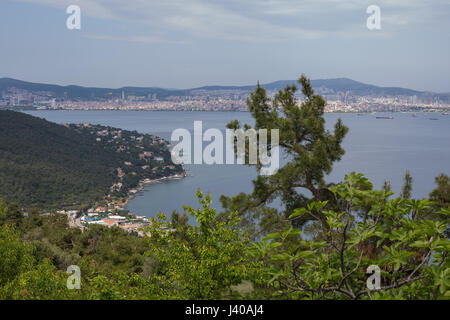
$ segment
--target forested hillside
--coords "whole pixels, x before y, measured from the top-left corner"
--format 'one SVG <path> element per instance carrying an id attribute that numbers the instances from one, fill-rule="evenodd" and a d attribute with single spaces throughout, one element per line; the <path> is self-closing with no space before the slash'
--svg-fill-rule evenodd
<path id="1" fill-rule="evenodd" d="M 18 202 L 23 206 L 53 207 L 60 206 L 83 205 L 105 196 L 108 192 L 110 187 L 119 179 L 117 169 L 123 167 L 124 173 L 122 191 L 126 192 L 127 188 L 135 187 L 141 178 L 151 177 L 156 172 L 143 173 L 141 167 L 135 168 L 138 161 L 134 161 L 131 165 L 125 166 L 124 162 L 139 159 L 139 154 L 142 150 L 133 147 L 138 143 L 127 138 L 135 133 L 120 130 L 121 138 L 113 142 L 125 151 L 118 152 L 112 147 L 112 143 L 103 137 L 99 138 L 98 134 L 100 131 L 108 133 L 112 128 L 97 126 L 66 126 L 53 123 L 26 114 L 9 111 L 0 111 L 0 197 L 8 201 Z M 158 146 L 148 146 L 148 150 L 163 157 L 166 163 L 170 161 L 170 155 L 166 148 Z M 157 165 L 148 161 L 141 161 L 140 165 L 148 164 L 150 169 Z M 147 141 L 154 141 L 153 136 L 143 135 Z"/>

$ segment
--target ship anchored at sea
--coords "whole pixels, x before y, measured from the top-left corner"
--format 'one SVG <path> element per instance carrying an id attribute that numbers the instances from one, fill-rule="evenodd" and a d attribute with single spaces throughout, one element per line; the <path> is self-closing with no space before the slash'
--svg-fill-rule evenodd
<path id="1" fill-rule="evenodd" d="M 376 119 L 395 119 L 391 116 L 377 116 Z"/>

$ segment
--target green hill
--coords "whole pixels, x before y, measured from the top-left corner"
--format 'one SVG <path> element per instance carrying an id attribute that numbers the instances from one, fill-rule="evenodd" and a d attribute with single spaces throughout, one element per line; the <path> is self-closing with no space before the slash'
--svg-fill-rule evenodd
<path id="1" fill-rule="evenodd" d="M 136 148 L 136 142 L 128 137 L 138 133 L 118 129 L 122 134 L 120 139 L 113 140 L 106 137 L 99 138 L 99 132 L 109 132 L 112 128 L 100 126 L 78 126 L 74 125 L 68 126 L 59 125 L 45 120 L 21 113 L 10 111 L 0 111 L 0 197 L 8 201 L 17 202 L 24 206 L 53 207 L 84 205 L 104 197 L 109 192 L 111 186 L 118 181 L 124 183 L 119 195 L 124 196 L 129 189 L 135 187 L 140 179 L 156 177 L 180 172 L 183 168 L 152 170 L 143 171 L 142 166 L 146 165 L 150 168 L 154 168 L 156 164 L 151 161 L 139 158 L 139 154 L 144 147 Z M 144 151 L 152 151 L 156 155 L 164 157 L 164 164 L 170 164 L 170 152 L 162 145 L 152 146 L 153 136 L 143 135 L 149 147 Z M 122 166 L 125 176 L 119 178 L 116 171 Z M 123 148 L 126 152 L 117 152 L 117 146 Z M 124 165 L 125 160 L 134 163 L 131 165 Z"/>

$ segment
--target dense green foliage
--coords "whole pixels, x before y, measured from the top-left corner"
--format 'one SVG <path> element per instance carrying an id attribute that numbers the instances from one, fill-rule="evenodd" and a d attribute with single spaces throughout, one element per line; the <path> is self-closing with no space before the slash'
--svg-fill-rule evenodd
<path id="1" fill-rule="evenodd" d="M 329 188 L 339 205 L 329 205 L 327 201 L 310 203 L 306 208 L 297 209 L 289 218 L 295 220 L 306 214 L 325 216 L 324 220 L 317 218 L 315 232 L 307 237 L 302 237 L 299 229 L 290 228 L 281 233 L 275 233 L 266 237 L 263 242 L 255 244 L 253 249 L 254 255 L 267 261 L 267 272 L 273 286 L 282 297 L 302 299 L 437 299 L 450 297 L 450 260 L 448 255 L 450 246 L 446 231 L 450 212 L 449 208 L 442 209 L 438 212 L 447 218 L 441 221 L 430 219 L 431 202 L 427 200 L 388 199 L 392 192 L 373 190 L 372 184 L 361 174 L 350 173 L 345 179 L 345 183 Z M 366 273 L 369 266 L 376 266 L 380 271 L 380 282 L 378 287 L 368 288 L 367 283 L 368 277 Z"/>
<path id="2" fill-rule="evenodd" d="M 172 230 L 172 226 L 163 219 L 159 223 L 155 220 L 152 228 L 148 230 L 153 235 L 149 238 L 138 237 L 127 233 L 116 227 L 91 226 L 84 232 L 76 228 L 69 228 L 65 215 L 42 216 L 35 212 L 31 212 L 28 217 L 16 216 L 17 206 L 0 203 L 0 299 L 189 299 L 238 297 L 244 280 L 257 280 L 261 278 L 261 263 L 251 258 L 248 249 L 249 244 L 241 232 L 228 228 L 236 223 L 235 217 L 230 217 L 230 223 L 218 222 L 215 218 L 215 210 L 210 208 L 210 196 L 199 197 L 202 208 L 195 210 L 189 207 L 185 208 L 186 212 L 196 217 L 198 225 Z M 69 290 L 66 285 L 69 275 L 65 273 L 67 266 L 78 265 L 81 271 L 81 290 Z"/>
<path id="3" fill-rule="evenodd" d="M 209 207 L 212 202 L 209 194 L 204 197 L 202 193 L 198 190 L 197 195 L 202 208 L 194 210 L 190 207 L 185 207 L 186 212 L 197 219 L 198 226 L 189 226 L 185 229 L 171 230 L 172 224 L 166 222 L 165 216 L 161 215 L 159 221 L 155 221 L 149 231 L 152 235 L 150 245 L 153 259 L 157 262 L 161 272 L 156 278 L 161 284 L 166 296 L 172 298 L 178 298 L 189 297 L 193 299 L 219 299 L 231 293 L 226 291 L 232 287 L 239 285 L 245 280 L 251 280 L 258 281 L 261 277 L 261 264 L 255 260 L 250 260 L 248 251 L 249 239 L 238 229 L 234 229 L 238 222 L 236 215 L 230 215 L 225 223 L 216 219 L 216 210 Z"/>
<path id="4" fill-rule="evenodd" d="M 48 122 L 25 114 L 7 111 L 0 111 L 0 181 L 0 196 L 10 201 L 15 201 L 24 205 L 49 205 L 62 203 L 69 204 L 74 204 L 84 199 L 93 199 L 101 197 L 113 182 L 114 178 L 113 166 L 111 154 L 103 150 L 102 146 L 97 144 L 94 138 L 86 135 L 80 135 L 65 127 Z"/>
<path id="5" fill-rule="evenodd" d="M 113 183 L 121 181 L 123 185 L 120 195 L 124 196 L 130 188 L 136 187 L 140 179 L 157 177 L 183 171 L 180 167 L 153 172 L 151 169 L 162 164 L 139 159 L 139 155 L 143 150 L 137 148 L 138 143 L 130 138 L 134 135 L 138 137 L 138 133 L 121 130 L 122 136 L 120 140 L 110 141 L 104 138 L 98 138 L 98 132 L 113 128 L 98 126 L 63 126 L 21 113 L 9 111 L 0 111 L 0 196 L 6 200 L 19 203 L 23 206 L 55 207 L 87 205 L 91 202 L 105 197 Z M 146 150 L 164 158 L 165 163 L 171 164 L 170 153 L 163 145 L 157 144 L 151 145 L 155 137 L 148 135 L 143 135 Z M 121 180 L 117 175 L 117 168 L 123 168 L 125 175 Z M 115 144 L 123 145 L 124 152 L 116 152 Z M 129 161 L 133 164 L 129 166 L 124 165 L 124 161 Z M 145 165 L 150 165 L 146 171 L 141 168 Z"/>

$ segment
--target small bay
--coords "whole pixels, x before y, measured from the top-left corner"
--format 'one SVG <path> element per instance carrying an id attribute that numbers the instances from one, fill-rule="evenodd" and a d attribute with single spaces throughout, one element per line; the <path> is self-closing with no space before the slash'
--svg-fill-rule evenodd
<path id="1" fill-rule="evenodd" d="M 441 173 L 450 174 L 450 115 L 418 113 L 415 118 L 409 113 L 371 114 L 325 114 L 326 126 L 330 129 L 339 117 L 350 130 L 343 143 L 346 153 L 340 162 L 335 164 L 333 171 L 327 179 L 330 183 L 342 181 L 346 173 L 353 171 L 364 173 L 377 188 L 381 187 L 385 180 L 390 180 L 393 192 L 399 192 L 403 184 L 403 178 L 406 170 L 410 170 L 414 179 L 413 196 L 417 198 L 427 197 L 430 191 L 435 187 L 434 177 Z M 252 192 L 252 180 L 257 176 L 254 167 L 239 165 L 185 165 L 189 176 L 180 180 L 171 180 L 145 186 L 142 192 L 129 202 L 127 209 L 139 215 L 152 216 L 161 211 L 169 214 L 174 210 L 181 212 L 183 204 L 198 207 L 194 192 L 199 188 L 206 192 L 211 192 L 214 206 L 220 208 L 219 196 L 223 194 L 229 196 L 244 192 Z M 188 112 L 154 111 L 28 111 L 31 115 L 43 118 L 56 123 L 79 123 L 86 122 L 105 125 L 157 135 L 170 140 L 173 129 L 184 128 L 192 132 L 194 121 L 202 121 L 204 131 L 209 128 L 224 130 L 227 123 L 235 119 L 252 125 L 253 121 L 250 114 L 246 112 Z M 388 116 L 394 119 L 376 119 L 376 116 Z M 435 117 L 438 121 L 429 121 Z"/>

